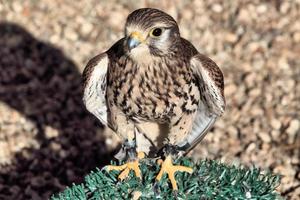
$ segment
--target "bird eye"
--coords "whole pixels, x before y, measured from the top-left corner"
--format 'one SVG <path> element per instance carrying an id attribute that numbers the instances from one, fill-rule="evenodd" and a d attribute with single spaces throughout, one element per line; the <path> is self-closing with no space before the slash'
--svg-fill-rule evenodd
<path id="1" fill-rule="evenodd" d="M 156 28 L 154 29 L 150 32 L 150 36 L 154 37 L 158 37 L 162 34 L 163 30 L 160 28 Z"/>

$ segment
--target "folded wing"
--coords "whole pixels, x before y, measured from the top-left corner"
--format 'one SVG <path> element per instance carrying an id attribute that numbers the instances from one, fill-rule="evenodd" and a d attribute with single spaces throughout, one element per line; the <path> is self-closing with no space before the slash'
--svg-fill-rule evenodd
<path id="1" fill-rule="evenodd" d="M 102 53 L 91 59 L 88 63 L 83 72 L 83 84 L 84 90 L 83 101 L 88 111 L 94 115 L 100 120 L 103 125 L 107 126 L 107 117 L 108 113 L 106 97 L 107 79 L 107 74 L 109 63 L 109 59 L 106 53 Z"/>
<path id="2" fill-rule="evenodd" d="M 209 58 L 203 55 L 198 53 L 191 60 L 191 66 L 193 74 L 196 78 L 199 87 L 201 100 L 199 104 L 198 110 L 195 117 L 191 132 L 186 139 L 184 146 L 186 152 L 192 149 L 196 144 L 200 142 L 214 123 L 218 117 L 222 115 L 225 109 L 224 86 L 223 75 L 221 71 L 217 65 Z"/>

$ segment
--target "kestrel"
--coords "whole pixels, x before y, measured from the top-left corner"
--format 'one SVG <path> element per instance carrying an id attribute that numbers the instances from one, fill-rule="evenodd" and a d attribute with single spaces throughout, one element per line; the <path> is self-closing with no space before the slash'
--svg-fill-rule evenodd
<path id="1" fill-rule="evenodd" d="M 122 151 L 127 159 L 127 163 L 121 166 L 108 166 L 107 170 L 118 170 L 122 171 L 118 178 L 123 179 L 128 175 L 130 170 L 134 170 L 136 176 L 141 177 L 141 172 L 139 168 L 139 159 L 144 157 L 143 151 L 149 156 L 162 152 L 165 159 L 161 165 L 161 169 L 155 180 L 159 181 L 164 173 L 167 173 L 172 184 L 173 190 L 177 190 L 174 172 L 179 171 L 193 172 L 191 168 L 182 166 L 176 166 L 172 164 L 173 160 L 191 150 L 205 135 L 218 117 L 223 114 L 225 107 L 223 74 L 214 61 L 204 55 L 199 53 L 191 43 L 180 36 L 179 28 L 176 22 L 171 16 L 160 10 L 151 8 L 144 8 L 133 11 L 128 17 L 125 26 L 125 36 L 114 44 L 109 50 L 96 56 L 89 61 L 83 73 L 84 87 L 84 93 L 83 100 L 88 111 L 95 115 L 103 124 L 109 127 L 124 140 Z"/>

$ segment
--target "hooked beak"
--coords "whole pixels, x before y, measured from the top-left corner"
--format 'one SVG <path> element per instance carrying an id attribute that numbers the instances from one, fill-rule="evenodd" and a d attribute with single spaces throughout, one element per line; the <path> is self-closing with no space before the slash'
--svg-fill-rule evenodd
<path id="1" fill-rule="evenodd" d="M 143 40 L 141 34 L 137 32 L 132 32 L 134 33 L 131 33 L 129 37 L 128 36 L 127 44 L 129 51 L 141 44 Z"/>

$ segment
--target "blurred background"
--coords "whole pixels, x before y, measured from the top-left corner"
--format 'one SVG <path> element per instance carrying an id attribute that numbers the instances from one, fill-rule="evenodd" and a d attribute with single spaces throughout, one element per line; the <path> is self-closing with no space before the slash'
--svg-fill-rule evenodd
<path id="1" fill-rule="evenodd" d="M 58 0 L 0 0 L 0 199 L 32 199 L 36 200 L 48 198 L 52 193 L 63 190 L 66 185 L 81 182 L 85 174 L 97 167 L 101 167 L 108 163 L 119 144 L 117 138 L 109 133 L 104 133 L 100 124 L 92 115 L 86 112 L 81 100 L 81 73 L 90 58 L 106 50 L 123 35 L 123 28 L 127 15 L 135 9 L 143 7 L 154 7 L 162 9 L 173 16 L 179 23 L 181 34 L 195 45 L 200 52 L 207 55 L 215 61 L 224 72 L 227 107 L 225 115 L 217 122 L 212 130 L 190 155 L 197 159 L 206 158 L 217 159 L 230 164 L 254 165 L 282 175 L 282 183 L 278 189 L 287 199 L 300 199 L 300 163 L 299 159 L 300 141 L 300 0 L 241 0 L 223 1 L 219 0 L 195 1 L 142 1 Z"/>

